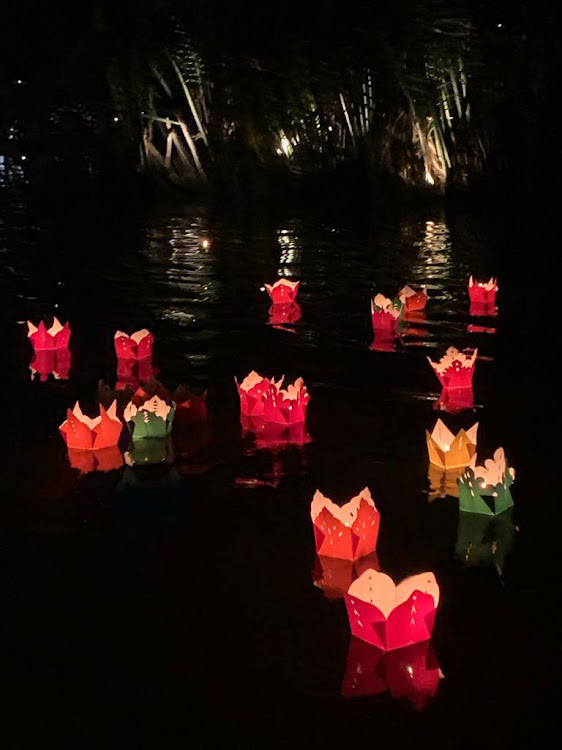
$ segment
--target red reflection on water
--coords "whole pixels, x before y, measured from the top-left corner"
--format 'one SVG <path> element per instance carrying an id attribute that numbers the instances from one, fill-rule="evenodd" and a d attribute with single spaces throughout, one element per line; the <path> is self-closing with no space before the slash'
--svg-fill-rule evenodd
<path id="1" fill-rule="evenodd" d="M 469 324 L 467 327 L 467 331 L 470 333 L 478 333 L 495 334 L 497 330 L 495 327 L 488 327 L 479 325 Z"/>
<path id="2" fill-rule="evenodd" d="M 349 647 L 346 669 L 341 688 L 341 694 L 345 697 L 357 697 L 375 695 L 389 691 L 393 698 L 408 698 L 418 710 L 422 710 L 436 693 L 440 682 L 443 676 L 430 641 L 421 643 L 391 652 L 385 652 L 356 638 L 352 638 Z"/>
<path id="3" fill-rule="evenodd" d="M 128 388 L 135 390 L 142 384 L 146 383 L 158 374 L 158 369 L 152 366 L 152 359 L 144 359 L 140 360 L 117 358 L 117 374 L 116 389 L 120 390 L 124 390 Z"/>
<path id="4" fill-rule="evenodd" d="M 327 599 L 332 600 L 342 599 L 353 581 L 368 569 L 380 570 L 380 564 L 376 552 L 354 561 L 329 557 L 322 555 L 317 555 L 312 573 L 314 585 L 323 591 Z"/>
<path id="5" fill-rule="evenodd" d="M 311 440 L 306 430 L 304 421 L 288 425 L 270 422 L 266 422 L 263 417 L 249 417 L 241 414 L 240 418 L 243 434 L 253 433 L 256 447 L 260 449 L 269 449 L 287 445 L 303 445 Z"/>
<path id="6" fill-rule="evenodd" d="M 300 306 L 295 302 L 291 303 L 283 304 L 275 304 L 270 307 L 268 312 L 269 316 L 269 324 L 273 326 L 281 326 L 285 324 L 291 324 L 296 322 L 301 319 L 302 315 Z"/>
<path id="7" fill-rule="evenodd" d="M 467 409 L 472 409 L 474 406 L 474 397 L 472 388 L 460 388 L 451 390 L 443 389 L 441 395 L 434 404 L 434 410 L 446 411 L 448 413 L 455 415 Z"/>
<path id="8" fill-rule="evenodd" d="M 478 317 L 496 317 L 498 313 L 498 308 L 494 303 L 478 302 L 470 302 L 470 315 Z"/>
<path id="9" fill-rule="evenodd" d="M 370 347 L 371 351 L 390 352 L 395 351 L 395 348 L 397 337 L 396 333 L 388 332 L 378 329 L 374 329 L 374 340 Z"/>
<path id="10" fill-rule="evenodd" d="M 71 354 L 68 348 L 49 349 L 35 351 L 33 358 L 30 364 L 31 377 L 33 378 L 38 374 L 40 382 L 45 382 L 51 374 L 55 380 L 64 380 L 68 379 L 71 363 Z"/>

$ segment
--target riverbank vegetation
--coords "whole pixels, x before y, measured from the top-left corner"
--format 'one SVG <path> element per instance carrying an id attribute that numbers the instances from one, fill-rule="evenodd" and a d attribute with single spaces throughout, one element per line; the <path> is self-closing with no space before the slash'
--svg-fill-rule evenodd
<path id="1" fill-rule="evenodd" d="M 288 2 L 272 8 L 241 1 L 226 8 L 216 2 L 157 0 L 144 4 L 100 0 L 71 12 L 51 6 L 29 12 L 25 2 L 9 11 L 12 29 L 24 31 L 34 42 L 21 45 L 13 33 L 2 51 L 0 142 L 2 168 L 51 173 L 70 164 L 90 175 L 113 175 L 136 170 L 169 184 L 189 188 L 219 185 L 234 190 L 267 176 L 360 174 L 367 182 L 436 191 L 476 186 L 489 179 L 526 175 L 540 164 L 556 136 L 541 121 L 550 82 L 549 67 L 555 46 L 548 15 L 536 5 L 435 0 L 382 3 Z"/>

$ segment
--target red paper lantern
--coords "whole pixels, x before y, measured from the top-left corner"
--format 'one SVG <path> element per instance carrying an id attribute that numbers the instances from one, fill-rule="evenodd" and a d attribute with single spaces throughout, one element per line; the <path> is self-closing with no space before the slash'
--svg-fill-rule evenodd
<path id="1" fill-rule="evenodd" d="M 371 302 L 371 312 L 373 328 L 375 332 L 382 331 L 388 334 L 397 334 L 399 321 L 402 311 L 402 307 L 395 307 L 392 300 L 381 294 L 377 294 Z"/>
<path id="2" fill-rule="evenodd" d="M 63 326 L 55 316 L 52 325 L 48 330 L 42 320 L 37 327 L 29 321 L 27 321 L 28 331 L 28 338 L 33 347 L 36 352 L 63 349 L 67 348 L 70 340 L 71 330 L 67 321 Z"/>
<path id="3" fill-rule="evenodd" d="M 129 335 L 121 331 L 116 332 L 114 338 L 115 351 L 118 359 L 129 360 L 137 360 L 150 359 L 152 356 L 152 352 L 154 341 L 154 336 L 146 328 Z"/>
<path id="4" fill-rule="evenodd" d="M 278 390 L 283 381 L 282 377 L 277 383 L 272 379 L 265 378 L 253 371 L 240 383 L 235 379 L 236 384 L 240 400 L 240 406 L 241 414 L 247 416 L 263 416 L 264 410 L 264 399 L 271 386 Z"/>
<path id="5" fill-rule="evenodd" d="M 472 275 L 470 275 L 468 287 L 470 302 L 474 304 L 480 304 L 492 309 L 496 302 L 496 296 L 499 288 L 496 279 L 492 276 L 487 282 L 475 281 Z"/>
<path id="6" fill-rule="evenodd" d="M 274 305 L 291 303 L 295 302 L 300 282 L 293 282 L 287 279 L 283 278 L 274 283 L 273 285 L 265 284 L 265 287 Z"/>

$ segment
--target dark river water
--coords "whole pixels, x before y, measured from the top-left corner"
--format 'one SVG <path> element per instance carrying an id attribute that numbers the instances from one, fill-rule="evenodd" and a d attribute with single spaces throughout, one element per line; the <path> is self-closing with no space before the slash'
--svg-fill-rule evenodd
<path id="1" fill-rule="evenodd" d="M 239 214 L 195 205 L 148 208 L 141 216 L 129 212 L 126 199 L 98 211 L 93 200 L 82 213 L 32 209 L 23 193 L 5 188 L 0 229 L 0 308 L 3 345 L 1 561 L 3 644 L 2 677 L 19 740 L 35 730 L 45 744 L 70 735 L 76 747 L 156 747 L 217 747 L 298 747 L 507 746 L 514 737 L 544 741 L 557 652 L 550 585 L 544 579 L 552 564 L 544 534 L 552 513 L 542 475 L 545 403 L 537 377 L 530 300 L 509 258 L 519 240 L 516 222 L 508 227 L 477 212 L 429 208 L 396 216 L 377 211 L 335 214 L 321 209 L 265 207 Z M 375 687 L 348 687 L 359 662 L 370 659 L 351 638 L 343 599 L 327 589 L 316 559 L 309 507 L 316 488 L 340 504 L 368 485 L 382 517 L 378 551 L 380 567 L 397 581 L 417 572 L 434 571 L 442 593 L 432 643 L 411 657 L 428 676 L 409 685 L 403 664 L 374 659 Z M 165 386 L 208 390 L 209 424 L 167 447 L 168 462 L 81 474 L 70 466 L 58 427 L 77 398 L 93 415 L 100 381 L 113 388 L 117 378 L 112 333 L 146 327 L 155 333 L 154 367 Z M 425 434 L 440 414 L 453 430 L 480 422 L 478 453 L 486 457 L 502 445 L 516 473 L 513 513 L 505 524 L 464 524 L 454 497 L 435 497 L 430 488 Z M 266 376 L 303 377 L 311 396 L 304 445 L 264 446 L 240 429 L 235 381 L 254 369 Z M 391 297 L 404 283 L 428 288 L 426 320 L 408 326 L 392 351 L 373 351 L 368 299 L 379 291 Z M 72 363 L 68 380 L 32 381 L 25 322 L 54 314 L 72 323 Z M 435 410 L 440 388 L 425 356 L 441 355 L 448 346 L 478 346 L 473 409 L 452 415 Z M 281 276 L 301 281 L 298 299 L 303 316 L 292 325 L 268 325 L 269 299 L 261 287 Z M 479 321 L 469 316 L 467 280 L 470 273 L 499 276 L 498 317 Z M 494 331 L 469 330 L 472 323 Z"/>

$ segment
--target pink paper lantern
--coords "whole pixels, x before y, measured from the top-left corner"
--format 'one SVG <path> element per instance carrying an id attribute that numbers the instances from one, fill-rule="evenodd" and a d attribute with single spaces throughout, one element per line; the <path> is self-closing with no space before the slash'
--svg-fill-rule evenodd
<path id="1" fill-rule="evenodd" d="M 429 572 L 413 576 L 396 585 L 389 576 L 374 570 L 368 570 L 351 584 L 345 599 L 351 630 L 353 635 L 385 651 L 403 648 L 429 639 L 432 633 L 436 610 L 439 600 L 439 590 L 434 574 Z"/>
<path id="2" fill-rule="evenodd" d="M 310 397 L 305 386 L 302 378 L 298 378 L 294 384 L 288 385 L 286 389 L 282 389 L 274 384 L 271 385 L 265 396 L 263 404 L 263 414 L 265 422 L 274 423 L 282 425 L 290 425 L 299 423 L 305 421 L 307 408 Z"/>
<path id="3" fill-rule="evenodd" d="M 449 390 L 471 388 L 478 349 L 468 350 L 461 352 L 454 347 L 449 347 L 445 355 L 441 358 L 439 362 L 434 362 L 428 357 L 429 362 L 444 389 Z"/>

